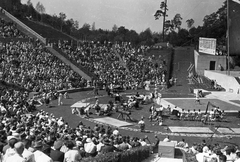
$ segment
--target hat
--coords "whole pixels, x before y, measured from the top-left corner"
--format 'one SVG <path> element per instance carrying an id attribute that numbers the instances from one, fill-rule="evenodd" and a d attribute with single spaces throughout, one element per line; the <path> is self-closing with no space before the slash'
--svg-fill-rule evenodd
<path id="1" fill-rule="evenodd" d="M 43 146 L 41 141 L 37 141 L 37 143 L 36 141 L 33 147 L 35 148 L 38 148 Z"/>
<path id="2" fill-rule="evenodd" d="M 7 136 L 7 141 L 11 140 L 13 138 L 18 139 L 14 136 Z"/>
<path id="3" fill-rule="evenodd" d="M 80 141 L 76 141 L 76 145 L 79 147 L 82 147 L 83 145 L 84 144 Z"/>
<path id="4" fill-rule="evenodd" d="M 240 152 L 239 148 L 238 151 L 237 149 L 235 153 L 239 153 Z"/>
<path id="5" fill-rule="evenodd" d="M 61 148 L 63 144 L 63 142 L 59 140 L 57 141 L 55 141 L 54 144 L 54 148 L 57 150 Z"/>
<path id="6" fill-rule="evenodd" d="M 92 139 L 91 138 L 87 138 L 86 141 L 88 143 L 92 142 Z"/>

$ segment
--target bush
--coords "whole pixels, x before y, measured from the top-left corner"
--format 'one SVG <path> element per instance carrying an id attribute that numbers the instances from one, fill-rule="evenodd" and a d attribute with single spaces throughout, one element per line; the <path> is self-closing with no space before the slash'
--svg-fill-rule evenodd
<path id="1" fill-rule="evenodd" d="M 145 159 L 149 157 L 150 155 L 150 147 L 144 146 L 145 147 L 140 147 L 131 149 L 127 151 L 121 152 L 112 152 L 110 153 L 97 155 L 96 157 L 92 157 L 86 158 L 81 161 L 86 162 L 127 162 L 140 162 Z"/>

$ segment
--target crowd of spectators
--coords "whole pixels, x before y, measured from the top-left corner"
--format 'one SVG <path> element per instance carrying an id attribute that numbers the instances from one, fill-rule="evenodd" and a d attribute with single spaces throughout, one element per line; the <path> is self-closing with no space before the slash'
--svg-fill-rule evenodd
<path id="1" fill-rule="evenodd" d="M 68 89 L 74 87 L 78 87 L 83 86 L 85 81 L 68 66 L 67 66 L 56 57 L 47 51 L 43 45 L 37 41 L 32 42 L 11 42 L 2 44 L 0 51 L 0 67 L 2 74 L 1 78 L 7 82 L 16 84 L 21 86 L 29 90 L 36 92 L 52 91 L 57 90 Z"/>
<path id="2" fill-rule="evenodd" d="M 153 56 L 145 57 L 144 52 L 148 47 L 140 48 L 136 48 L 129 44 L 124 43 L 120 44 L 104 43 L 102 44 L 98 42 L 84 42 L 76 47 L 72 47 L 68 41 L 63 41 L 58 43 L 58 48 L 62 50 L 65 53 L 73 60 L 85 67 L 97 76 L 99 82 L 109 86 L 111 85 L 119 85 L 125 89 L 132 88 L 139 86 L 145 81 L 148 80 L 154 83 L 160 84 L 165 82 L 166 68 L 165 69 L 166 64 L 157 64 L 152 61 L 156 58 Z"/>
<path id="3" fill-rule="evenodd" d="M 1 18 L 0 21 L 0 37 L 5 38 L 24 38 L 28 37 L 26 36 L 19 30 L 17 28 L 15 23 L 6 21 L 5 20 Z"/>
<path id="4" fill-rule="evenodd" d="M 54 117 L 54 115 L 40 110 L 36 115 L 31 115 L 23 113 L 19 113 L 13 116 L 2 116 L 0 125 L 1 131 L 0 138 L 1 144 L 0 150 L 2 154 L 2 160 L 7 162 L 18 153 L 25 161 L 38 162 L 49 162 L 53 161 L 66 162 L 79 161 L 83 158 L 88 157 L 94 157 L 100 154 L 105 154 L 109 152 L 116 152 L 126 151 L 132 148 L 143 146 L 149 146 L 156 147 L 159 141 L 158 137 L 155 135 L 155 140 L 151 145 L 147 137 L 140 139 L 136 137 L 123 136 L 117 128 L 112 128 L 108 126 L 100 126 L 96 124 L 94 128 L 91 128 L 85 125 L 80 121 L 76 128 L 72 128 L 66 123 L 62 117 L 58 118 Z M 19 154 L 18 150 L 18 144 L 22 144 L 25 148 Z"/>
<path id="5" fill-rule="evenodd" d="M 193 143 L 192 147 L 187 150 L 189 152 L 193 154 L 196 158 L 198 162 L 238 162 L 240 159 L 240 151 L 237 146 L 232 145 L 230 146 L 221 147 L 218 143 L 212 144 L 208 144 L 204 139 L 202 143 Z"/>

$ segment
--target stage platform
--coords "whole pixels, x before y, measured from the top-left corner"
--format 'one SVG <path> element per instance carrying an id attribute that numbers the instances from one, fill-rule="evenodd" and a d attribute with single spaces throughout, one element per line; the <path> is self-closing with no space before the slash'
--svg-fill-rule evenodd
<path id="1" fill-rule="evenodd" d="M 109 117 L 102 117 L 104 118 L 100 118 L 92 119 L 99 122 L 103 124 L 111 125 L 117 127 L 123 127 L 132 125 L 134 124 L 123 121 L 113 118 Z"/>

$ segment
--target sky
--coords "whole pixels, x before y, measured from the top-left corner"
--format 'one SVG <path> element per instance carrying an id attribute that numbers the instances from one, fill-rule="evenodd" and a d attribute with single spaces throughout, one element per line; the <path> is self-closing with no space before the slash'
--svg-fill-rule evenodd
<path id="1" fill-rule="evenodd" d="M 57 16 L 61 12 L 65 13 L 68 19 L 72 18 L 78 21 L 80 28 L 85 23 L 92 25 L 94 21 L 96 29 L 98 28 L 112 30 L 113 25 L 116 24 L 118 27 L 123 26 L 128 29 L 132 29 L 138 32 L 144 31 L 145 29 L 150 28 L 154 32 L 162 32 L 162 18 L 155 20 L 154 15 L 155 11 L 159 9 L 160 3 L 164 0 L 30 0 L 32 1 L 34 8 L 38 2 L 42 3 L 45 8 L 47 13 L 51 15 L 56 14 Z M 168 15 L 167 19 L 173 19 L 174 16 L 179 13 L 183 17 L 182 24 L 182 28 L 186 28 L 186 20 L 191 18 L 195 20 L 194 26 L 202 25 L 204 16 L 208 15 L 218 10 L 223 4 L 224 0 L 167 0 L 168 10 L 167 15 Z M 26 3 L 28 0 L 22 0 L 22 3 Z"/>

